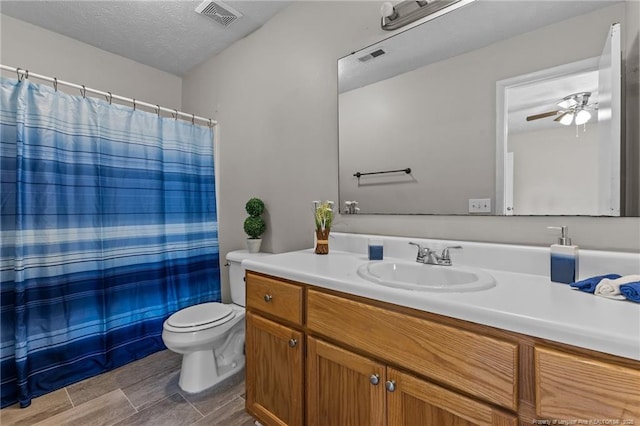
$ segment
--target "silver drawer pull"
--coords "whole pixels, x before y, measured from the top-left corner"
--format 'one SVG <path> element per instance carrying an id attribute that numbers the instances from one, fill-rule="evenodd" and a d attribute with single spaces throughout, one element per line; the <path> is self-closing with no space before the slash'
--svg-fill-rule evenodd
<path id="1" fill-rule="evenodd" d="M 268 294 L 265 294 L 264 297 L 264 301 L 266 302 L 270 302 L 272 299 L 272 295 Z"/>
<path id="2" fill-rule="evenodd" d="M 292 349 L 293 348 L 297 345 L 297 340 L 293 338 L 292 337 L 289 341 L 289 345 Z"/>
<path id="3" fill-rule="evenodd" d="M 386 390 L 390 392 L 394 392 L 395 390 L 395 381 L 391 380 L 386 382 L 385 385 Z"/>
<path id="4" fill-rule="evenodd" d="M 377 374 L 372 374 L 370 377 L 370 383 L 373 385 L 378 385 L 379 383 L 379 375 Z"/>

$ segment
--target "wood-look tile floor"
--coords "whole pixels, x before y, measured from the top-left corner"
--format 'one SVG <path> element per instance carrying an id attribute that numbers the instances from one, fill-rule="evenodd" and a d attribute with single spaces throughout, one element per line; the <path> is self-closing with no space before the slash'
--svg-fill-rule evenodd
<path id="1" fill-rule="evenodd" d="M 79 426 L 136 425 L 173 426 L 191 425 L 254 426 L 254 420 L 244 411 L 244 373 L 239 373 L 210 389 L 198 394 L 187 394 L 177 386 L 182 356 L 165 350 L 101 375 L 90 378 L 34 399 L 29 407 L 21 409 L 17 404 L 0 410 L 0 422 L 1 426 L 18 425 L 58 426 L 67 425 Z"/>

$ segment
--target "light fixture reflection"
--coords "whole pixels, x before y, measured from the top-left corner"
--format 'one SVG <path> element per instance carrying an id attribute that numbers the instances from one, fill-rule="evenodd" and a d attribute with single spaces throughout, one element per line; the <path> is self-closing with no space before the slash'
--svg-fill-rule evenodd
<path id="1" fill-rule="evenodd" d="M 590 120 L 591 116 L 591 114 L 586 110 L 583 109 L 579 111 L 578 112 L 575 117 L 575 123 L 576 125 L 580 125 L 584 124 Z"/>
<path id="2" fill-rule="evenodd" d="M 431 19 L 476 0 L 425 0 L 421 1 L 411 0 L 404 0 L 402 1 L 393 3 L 388 1 L 382 4 L 381 9 L 382 20 L 381 21 L 381 29 L 388 31 L 392 31 L 411 24 L 424 18 Z"/>
<path id="3" fill-rule="evenodd" d="M 569 113 L 565 113 L 559 121 L 562 124 L 567 126 L 572 124 L 574 118 L 574 114 L 571 112 L 567 112 Z"/>

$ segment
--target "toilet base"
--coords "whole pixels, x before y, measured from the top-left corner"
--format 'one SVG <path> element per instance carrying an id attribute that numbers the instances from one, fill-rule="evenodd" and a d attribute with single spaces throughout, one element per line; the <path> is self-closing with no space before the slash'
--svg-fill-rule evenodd
<path id="1" fill-rule="evenodd" d="M 166 320 L 163 326 L 163 341 L 169 350 L 182 354 L 182 362 L 178 386 L 184 391 L 191 394 L 198 393 L 210 388 L 243 369 L 245 365 L 244 345 L 245 333 L 245 328 L 244 324 L 245 312 L 243 307 L 233 305 L 232 309 L 236 312 L 232 319 L 212 327 L 193 330 L 177 331 Z"/>
<path id="2" fill-rule="evenodd" d="M 245 356 L 241 355 L 228 364 L 217 366 L 214 357 L 214 351 L 201 351 L 183 355 L 182 365 L 178 384 L 181 390 L 187 393 L 192 394 L 201 392 L 210 388 L 242 370 L 245 365 Z"/>

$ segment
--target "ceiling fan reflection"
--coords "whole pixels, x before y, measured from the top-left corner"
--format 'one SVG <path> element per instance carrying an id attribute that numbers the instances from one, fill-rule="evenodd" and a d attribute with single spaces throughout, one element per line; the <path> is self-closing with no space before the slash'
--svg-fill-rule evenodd
<path id="1" fill-rule="evenodd" d="M 560 109 L 543 113 L 533 115 L 526 117 L 526 121 L 532 121 L 544 118 L 556 116 L 555 121 L 567 126 L 572 124 L 579 125 L 585 124 L 592 118 L 591 111 L 597 110 L 597 104 L 588 102 L 592 92 L 579 92 L 565 97 L 557 104 Z"/>

